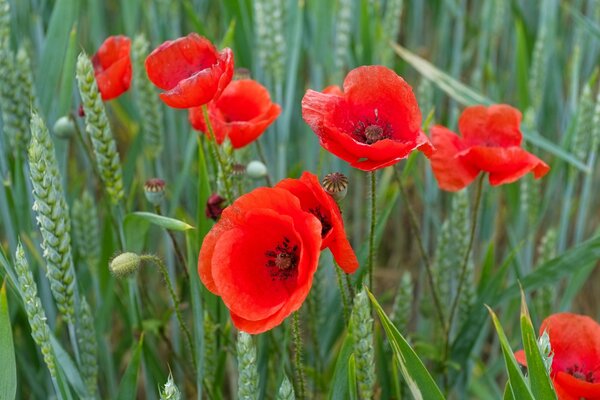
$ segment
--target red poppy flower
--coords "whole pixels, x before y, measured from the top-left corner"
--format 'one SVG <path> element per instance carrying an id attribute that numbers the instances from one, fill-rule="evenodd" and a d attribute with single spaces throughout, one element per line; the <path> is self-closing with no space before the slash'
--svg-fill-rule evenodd
<path id="1" fill-rule="evenodd" d="M 320 220 L 322 228 L 321 230 L 322 242 L 321 249 L 329 248 L 339 266 L 347 273 L 353 273 L 359 266 L 356 256 L 346 236 L 344 228 L 343 221 L 339 207 L 333 198 L 325 192 L 315 175 L 309 172 L 304 172 L 300 179 L 284 179 L 274 187 L 286 189 L 299 199 L 302 209 L 309 212 L 314 215 Z"/>
<path id="2" fill-rule="evenodd" d="M 521 119 L 521 112 L 510 106 L 501 104 L 487 107 L 479 105 L 466 108 L 459 118 L 459 130 L 462 136 L 457 135 L 445 127 L 439 126 L 432 127 L 431 132 L 432 141 L 436 150 L 431 157 L 432 169 L 441 189 L 452 191 L 458 191 L 469 185 L 481 171 L 489 173 L 489 182 L 493 186 L 514 182 L 529 172 L 533 172 L 536 179 L 545 175 L 549 170 L 549 166 L 537 157 L 521 148 L 522 135 L 519 127 Z"/>
<path id="3" fill-rule="evenodd" d="M 551 348 L 554 354 L 550 374 L 559 400 L 600 400 L 600 324 L 586 316 L 568 313 L 559 313 L 550 316 L 544 320 L 540 328 L 540 336 L 545 330 L 549 336 Z M 518 362 L 523 365 L 527 365 L 524 351 L 520 350 L 514 354 Z"/>
<path id="4" fill-rule="evenodd" d="M 110 36 L 104 41 L 92 58 L 92 62 L 98 87 L 103 100 L 106 101 L 117 97 L 129 89 L 131 81 L 132 69 L 130 54 L 131 42 L 127 36 Z"/>
<path id="5" fill-rule="evenodd" d="M 392 70 L 383 66 L 362 66 L 349 72 L 345 79 L 342 92 L 331 85 L 322 93 L 311 90 L 307 91 L 302 101 L 302 114 L 305 121 L 318 136 L 321 144 L 325 149 L 348 162 L 354 167 L 367 171 L 371 171 L 391 165 L 406 157 L 417 148 L 429 154 L 431 148 L 428 139 L 421 130 L 421 114 L 415 97 L 410 86 Z"/>
<path id="6" fill-rule="evenodd" d="M 279 115 L 281 111 L 280 105 L 272 103 L 268 90 L 256 81 L 248 79 L 232 81 L 217 99 L 208 104 L 209 116 L 217 142 L 221 144 L 228 136 L 234 148 L 241 148 L 256 140 Z M 201 106 L 189 109 L 189 119 L 192 126 L 199 131 L 206 132 L 206 127 Z"/>
<path id="7" fill-rule="evenodd" d="M 206 236 L 199 254 L 198 269 L 200 278 L 208 290 L 221 297 L 229 309 L 233 323 L 239 329 L 252 334 L 261 333 L 278 325 L 289 315 L 300 308 L 309 292 L 318 263 L 321 244 L 321 223 L 313 214 L 303 211 L 298 198 L 286 190 L 279 188 L 259 188 L 242 196 L 223 211 L 220 219 Z"/>
<path id="8" fill-rule="evenodd" d="M 176 108 L 189 108 L 204 105 L 220 94 L 232 79 L 234 66 L 232 49 L 226 48 L 219 53 L 209 40 L 193 32 L 187 36 L 171 41 L 166 41 L 152 52 L 146 59 L 145 66 L 149 79 L 159 88 L 166 91 L 159 95 L 168 106 Z"/>

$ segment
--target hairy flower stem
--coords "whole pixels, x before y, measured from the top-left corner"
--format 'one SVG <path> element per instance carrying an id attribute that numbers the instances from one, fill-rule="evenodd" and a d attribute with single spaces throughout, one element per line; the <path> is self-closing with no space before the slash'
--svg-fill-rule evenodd
<path id="1" fill-rule="evenodd" d="M 223 181 L 225 191 L 225 195 L 228 202 L 230 205 L 233 200 L 232 190 L 230 178 L 227 173 L 228 168 L 227 167 L 226 162 L 221 155 L 218 146 L 211 122 L 209 118 L 207 106 L 203 104 L 202 110 L 208 133 L 209 139 L 209 145 L 212 149 L 213 155 L 217 160 L 221 174 L 221 178 Z"/>
<path id="2" fill-rule="evenodd" d="M 461 267 L 458 284 L 455 296 L 450 307 L 449 317 L 446 325 L 445 334 L 445 346 L 443 359 L 444 365 L 447 361 L 449 356 L 451 337 L 451 330 L 454 318 L 460 298 L 465 279 L 467 275 L 468 268 L 468 262 L 474 242 L 475 233 L 477 225 L 477 218 L 481 201 L 481 198 L 483 186 L 484 174 L 481 173 L 477 181 L 475 202 L 472 212 L 470 234 L 468 246 L 464 255 Z M 444 379 L 447 384 L 447 373 L 444 373 Z"/>
<path id="3" fill-rule="evenodd" d="M 371 216 L 369 236 L 369 246 L 368 269 L 368 278 L 369 290 L 372 291 L 373 289 L 373 274 L 375 254 L 375 248 L 374 241 L 376 221 L 376 175 L 376 171 L 369 172 L 370 178 L 370 190 Z"/>
<path id="4" fill-rule="evenodd" d="M 183 319 L 180 308 L 180 301 L 174 289 L 166 267 L 161 258 L 153 255 L 141 255 L 141 261 L 148 261 L 154 263 L 159 269 L 166 283 L 170 295 L 173 302 L 173 305 L 180 327 L 185 334 L 190 352 L 194 369 L 196 369 L 196 363 L 194 343 L 191 338 L 191 334 Z"/>
<path id="5" fill-rule="evenodd" d="M 413 209 L 408 197 L 402 178 L 396 169 L 394 171 L 394 176 L 398 183 L 404 203 L 408 211 L 410 224 L 413 235 L 417 242 L 419 251 L 425 267 L 429 285 L 431 290 L 433 300 L 437 315 L 442 328 L 446 331 L 446 323 L 444 318 L 442 305 L 436 288 L 432 266 L 421 239 L 421 234 L 414 209 Z"/>
<path id="6" fill-rule="evenodd" d="M 303 346 L 302 339 L 300 333 L 299 313 L 297 310 L 293 315 L 292 331 L 295 349 L 294 360 L 295 358 L 295 366 L 296 378 L 298 386 L 298 399 L 303 400 L 305 397 L 305 378 L 303 362 Z"/>

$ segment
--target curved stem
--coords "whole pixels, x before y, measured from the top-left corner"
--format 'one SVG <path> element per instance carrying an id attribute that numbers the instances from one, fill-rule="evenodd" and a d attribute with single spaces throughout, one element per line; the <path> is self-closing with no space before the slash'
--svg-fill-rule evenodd
<path id="1" fill-rule="evenodd" d="M 180 308 L 180 301 L 176 294 L 165 265 L 161 258 L 153 255 L 142 255 L 140 260 L 153 262 L 159 269 L 167 285 L 167 288 L 172 299 L 174 308 L 180 327 L 185 334 L 192 357 L 192 362 L 196 370 L 195 348 L 189 331 L 183 319 Z"/>
<path id="2" fill-rule="evenodd" d="M 208 110 L 206 105 L 202 105 L 202 109 L 204 120 L 206 124 L 207 129 L 209 138 L 209 145 L 211 148 L 214 156 L 217 160 L 221 174 L 225 191 L 225 196 L 230 204 L 233 200 L 231 184 L 227 171 L 228 171 L 226 161 L 221 156 L 211 122 L 208 114 Z"/>
<path id="3" fill-rule="evenodd" d="M 374 290 L 373 289 L 373 274 L 375 255 L 375 248 L 374 241 L 376 221 L 376 172 L 372 171 L 370 174 L 370 194 L 371 216 L 369 238 L 369 245 L 368 268 L 368 286 L 370 291 Z"/>
<path id="4" fill-rule="evenodd" d="M 292 331 L 295 347 L 295 365 L 296 377 L 298 385 L 298 400 L 304 400 L 305 396 L 305 382 L 304 369 L 302 357 L 303 349 L 302 339 L 301 339 L 299 323 L 299 312 L 295 311 L 293 317 Z"/>
<path id="5" fill-rule="evenodd" d="M 409 219 L 411 228 L 413 235 L 417 242 L 420 254 L 426 269 L 426 273 L 431 291 L 437 315 L 442 328 L 445 332 L 446 328 L 446 322 L 443 313 L 443 309 L 435 283 L 432 266 L 424 246 L 421 239 L 421 234 L 415 212 L 408 198 L 407 192 L 401 177 L 396 169 L 394 169 L 394 175 L 399 185 L 402 197 L 409 214 Z"/>

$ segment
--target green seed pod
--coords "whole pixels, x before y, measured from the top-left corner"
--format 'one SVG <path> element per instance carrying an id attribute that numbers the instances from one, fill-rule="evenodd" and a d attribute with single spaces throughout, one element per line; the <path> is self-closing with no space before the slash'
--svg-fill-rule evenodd
<path id="1" fill-rule="evenodd" d="M 238 382 L 238 398 L 241 400 L 253 400 L 258 399 L 259 391 L 259 378 L 257 368 L 256 350 L 250 335 L 241 331 L 238 333 L 237 348 L 238 372 L 239 373 Z"/>
<path id="2" fill-rule="evenodd" d="M 141 258 L 138 254 L 130 252 L 126 252 L 120 254 L 111 260 L 109 267 L 111 271 L 115 276 L 119 278 L 123 278 L 128 277 L 135 273 L 139 268 L 141 264 Z"/>
<path id="3" fill-rule="evenodd" d="M 56 121 L 53 127 L 53 131 L 56 137 L 63 139 L 69 139 L 75 135 L 76 129 L 74 121 L 67 116 L 62 116 Z"/>
<path id="4" fill-rule="evenodd" d="M 266 166 L 260 161 L 256 160 L 252 160 L 254 161 L 249 162 L 247 166 L 246 167 L 246 173 L 250 178 L 255 179 L 259 179 L 264 178 L 267 174 L 268 171 Z"/>

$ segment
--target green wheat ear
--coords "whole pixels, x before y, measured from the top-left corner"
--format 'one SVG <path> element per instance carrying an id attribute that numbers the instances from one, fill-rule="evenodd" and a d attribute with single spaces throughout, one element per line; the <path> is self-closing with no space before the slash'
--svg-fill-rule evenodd
<path id="1" fill-rule="evenodd" d="M 56 372 L 55 359 L 50 340 L 50 331 L 46 321 L 46 316 L 40 300 L 37 294 L 37 287 L 30 269 L 21 244 L 19 243 L 16 250 L 15 259 L 15 269 L 18 279 L 18 286 L 24 305 L 27 316 L 31 329 L 31 334 L 34 341 L 39 347 L 52 377 L 56 377 Z"/>
<path id="2" fill-rule="evenodd" d="M 358 394 L 360 399 L 371 399 L 373 396 L 373 388 L 375 381 L 374 347 L 373 340 L 373 321 L 371 314 L 370 301 L 364 288 L 363 290 L 356 295 L 350 321 L 350 330 L 353 340 L 353 346 L 356 365 L 356 377 L 358 388 Z"/>
<path id="3" fill-rule="evenodd" d="M 96 160 L 97 167 L 106 190 L 113 204 L 117 204 L 124 198 L 124 193 L 120 160 L 102 99 L 96 83 L 92 62 L 84 52 L 78 56 L 76 68 L 76 76 L 85 116 L 85 122 L 86 130 L 90 137 Z"/>
<path id="4" fill-rule="evenodd" d="M 241 400 L 251 400 L 258 399 L 259 389 L 259 380 L 257 368 L 257 361 L 256 350 L 251 337 L 249 334 L 240 331 L 238 334 L 237 347 L 238 373 L 239 371 L 238 386 L 238 398 Z"/>
<path id="5" fill-rule="evenodd" d="M 88 191 L 84 191 L 80 199 L 76 199 L 73 204 L 72 213 L 73 238 L 79 255 L 84 259 L 90 268 L 95 268 L 98 262 L 100 255 L 100 240 L 98 212 L 93 197 Z"/>
<path id="6" fill-rule="evenodd" d="M 93 317 L 92 312 L 85 298 L 83 298 L 79 309 L 79 323 L 77 326 L 77 333 L 80 355 L 80 368 L 83 379 L 90 394 L 95 394 L 97 386 L 98 365 L 97 358 L 97 343 Z"/>
<path id="7" fill-rule="evenodd" d="M 408 325 L 411 315 L 411 308 L 413 301 L 413 284 L 410 272 L 405 271 L 402 276 L 393 304 L 392 312 L 390 317 L 397 329 L 402 333 L 407 331 Z"/>
<path id="8" fill-rule="evenodd" d="M 28 150 L 30 170 L 30 179 L 32 184 L 34 199 L 33 209 L 36 213 L 36 219 L 41 232 L 43 255 L 47 265 L 47 273 L 52 293 L 57 303 L 58 308 L 68 322 L 73 322 L 75 314 L 74 308 L 76 293 L 76 277 L 73 265 L 71 252 L 69 210 L 63 194 L 62 179 L 59 172 L 54 147 L 47 128 L 39 115 L 33 111 L 31 118 L 31 142 Z"/>
<path id="9" fill-rule="evenodd" d="M 134 73 L 133 83 L 134 87 L 136 104 L 140 113 L 141 125 L 145 148 L 151 158 L 157 158 L 160 154 L 163 148 L 163 116 L 158 97 L 154 87 L 147 77 L 145 71 L 145 59 L 149 51 L 149 43 L 143 34 L 139 34 L 133 41 L 132 48 L 132 58 Z"/>
<path id="10" fill-rule="evenodd" d="M 293 386 L 287 376 L 284 373 L 284 376 L 277 395 L 276 399 L 279 400 L 295 400 L 295 395 L 294 391 Z"/>

